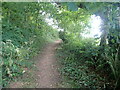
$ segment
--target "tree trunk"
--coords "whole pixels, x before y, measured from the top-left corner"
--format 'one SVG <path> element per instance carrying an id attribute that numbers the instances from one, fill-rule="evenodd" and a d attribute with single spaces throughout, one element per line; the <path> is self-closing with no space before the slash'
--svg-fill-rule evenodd
<path id="1" fill-rule="evenodd" d="M 107 15 L 109 15 L 109 11 L 107 10 L 106 9 L 106 13 L 104 13 L 100 14 L 100 16 L 102 20 L 101 30 L 102 32 L 101 37 L 100 46 L 103 46 L 103 48 L 106 46 L 107 42 L 107 38 L 109 30 L 109 19 L 108 21 L 109 16 Z"/>

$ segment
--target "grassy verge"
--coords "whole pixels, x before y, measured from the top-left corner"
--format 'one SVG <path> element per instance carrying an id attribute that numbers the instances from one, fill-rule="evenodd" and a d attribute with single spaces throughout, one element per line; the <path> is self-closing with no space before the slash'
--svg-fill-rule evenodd
<path id="1" fill-rule="evenodd" d="M 8 81 L 7 86 L 6 84 L 5 88 L 33 88 L 37 87 L 36 76 L 35 75 L 37 74 L 35 74 L 37 71 L 36 62 L 37 64 L 37 55 L 41 53 L 43 48 L 45 47 L 43 46 L 47 46 L 45 45 L 49 43 L 47 42 L 46 42 L 41 46 L 40 47 L 42 48 L 36 48 L 36 50 L 37 50 L 31 58 L 33 58 L 28 61 L 30 62 L 27 61 L 25 65 L 26 67 L 24 69 L 24 73 L 18 76 L 19 77 L 14 77 L 12 80 Z"/>
<path id="2" fill-rule="evenodd" d="M 22 75 L 16 78 L 13 78 L 15 79 L 6 86 L 8 88 L 35 88 L 36 87 L 36 83 L 34 82 L 36 82 L 35 78 L 35 74 L 36 68 L 33 63 L 30 68 L 26 68 L 26 72 Z"/>
<path id="3" fill-rule="evenodd" d="M 59 85 L 60 87 L 69 88 L 80 88 L 99 89 L 108 88 L 105 86 L 107 86 L 106 84 L 112 85 L 112 82 L 105 81 L 107 80 L 103 77 L 99 75 L 101 74 L 96 73 L 94 70 L 90 69 L 90 66 L 89 68 L 85 62 L 84 61 L 86 60 L 79 60 L 72 54 L 68 51 L 63 49 L 64 48 L 59 47 L 57 51 L 58 53 L 57 52 L 57 57 L 59 60 L 59 62 L 61 66 L 59 70 L 61 74 L 62 80 L 61 79 L 61 84 Z M 111 88 L 111 86 L 108 87 Z"/>

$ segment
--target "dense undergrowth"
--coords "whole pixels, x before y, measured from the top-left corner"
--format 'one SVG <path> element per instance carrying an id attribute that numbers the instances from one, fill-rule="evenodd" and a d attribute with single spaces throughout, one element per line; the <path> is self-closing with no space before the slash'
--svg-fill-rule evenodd
<path id="1" fill-rule="evenodd" d="M 26 72 L 26 68 L 29 68 L 33 62 L 32 63 L 31 58 L 37 55 L 42 47 L 49 41 L 49 42 L 57 38 L 57 31 L 47 24 L 44 19 L 45 18 L 43 15 L 39 14 L 39 9 L 41 8 L 41 4 L 43 6 L 47 5 L 44 3 L 39 4 L 37 3 L 3 3 L 2 6 L 3 10 L 2 29 L 2 55 L 3 59 L 2 72 L 2 83 L 4 88 L 12 79 L 13 79 Z"/>
<path id="2" fill-rule="evenodd" d="M 115 89 L 117 90 L 119 88 L 120 80 L 119 82 L 120 69 L 119 64 L 120 66 L 119 55 L 119 46 L 116 47 L 116 51 L 115 49 L 116 43 L 111 45 L 111 47 L 108 45 L 105 46 L 107 47 L 100 46 L 97 38 L 82 38 L 84 37 L 78 38 L 72 37 L 73 33 L 69 34 L 71 33 L 68 34 L 64 32 L 60 32 L 60 36 L 63 41 L 61 48 L 58 53 L 60 53 L 59 55 L 61 59 L 62 69 L 60 70 L 62 74 L 63 75 L 67 77 L 74 82 L 76 88 L 82 88 L 107 89 Z M 62 35 L 65 34 L 64 36 Z"/>
<path id="3" fill-rule="evenodd" d="M 65 75 L 71 79 L 77 84 L 77 87 L 81 87 L 86 88 L 84 87 L 99 89 L 116 89 L 116 90 L 120 88 L 120 55 L 119 57 L 120 51 L 120 36 L 118 35 L 120 32 L 120 24 L 118 23 L 119 19 L 114 19 L 120 16 L 118 13 L 120 10 L 119 6 L 118 6 L 120 3 L 74 3 L 70 2 L 72 3 L 67 3 L 68 9 L 64 10 L 60 15 L 64 15 L 60 21 L 60 26 L 65 29 L 59 33 L 60 37 L 63 41 L 62 48 L 62 52 L 68 52 L 63 55 L 67 54 L 68 55 L 64 56 L 61 62 L 63 66 L 62 70 L 62 74 Z M 100 16 L 102 20 L 101 24 L 101 28 L 100 28 L 102 33 L 100 37 L 98 36 L 94 36 L 93 38 L 87 37 L 82 36 L 82 32 L 83 33 L 90 29 L 90 22 L 89 24 L 90 15 L 94 13 L 96 16 Z M 71 17 L 72 13 L 73 13 L 74 17 Z M 77 8 L 75 7 L 81 7 L 76 10 Z M 97 6 L 96 7 L 96 8 L 93 7 Z"/>
<path id="4" fill-rule="evenodd" d="M 86 52 L 87 51 L 82 50 L 83 48 L 82 46 L 82 49 L 79 43 L 79 47 L 78 46 L 76 47 L 77 44 L 73 46 L 72 47 L 72 51 L 70 48 L 66 48 L 69 47 L 71 47 L 71 43 L 70 46 L 67 44 L 67 47 L 66 46 L 63 42 L 61 45 L 61 48 L 58 48 L 58 55 L 61 65 L 61 69 L 59 70 L 61 73 L 61 75 L 65 77 L 62 81 L 62 85 L 60 86 L 66 87 L 65 84 L 66 83 L 67 83 L 71 85 L 66 88 L 81 88 L 98 89 L 105 89 L 105 88 L 109 89 L 113 89 L 115 85 L 114 83 L 115 83 L 114 79 L 112 79 L 108 76 L 111 76 L 107 73 L 109 72 L 102 72 L 105 70 L 101 71 L 101 67 L 100 66 L 96 66 L 96 64 L 93 59 L 92 56 L 94 56 L 95 52 L 97 48 L 98 47 L 93 47 L 95 48 L 94 52 L 93 50 L 88 52 L 87 53 L 88 55 L 86 55 Z M 66 78 L 68 78 L 68 80 L 66 81 L 63 80 Z M 88 57 L 88 56 L 89 54 L 91 56 Z M 80 50 L 76 49 L 78 48 L 79 48 L 79 49 Z M 91 47 L 90 43 L 89 44 Z M 63 83 L 64 81 L 65 83 Z"/>
<path id="5" fill-rule="evenodd" d="M 64 32 L 60 32 L 60 36 L 63 41 L 63 42 L 59 51 L 58 52 L 61 59 L 62 69 L 60 70 L 62 74 L 63 75 L 67 77 L 74 82 L 76 88 L 86 88 L 103 89 L 118 89 L 119 87 L 120 82 L 119 80 L 120 71 L 119 63 L 120 65 L 119 56 L 119 46 L 116 47 L 116 51 L 114 45 L 116 45 L 116 43 L 111 45 L 111 48 L 108 44 L 106 47 L 100 46 L 97 38 L 78 38 L 72 37 L 72 35 L 70 33 L 68 34 Z M 64 36 L 62 35 L 65 34 Z"/>
<path id="6" fill-rule="evenodd" d="M 81 87 L 85 88 L 85 87 L 98 89 L 105 88 L 110 88 L 119 89 L 120 85 L 120 29 L 120 25 L 119 21 L 120 13 L 119 15 L 120 9 L 120 3 L 107 3 L 103 2 L 99 3 L 70 2 L 60 3 L 22 3 L 7 3 L 3 2 L 2 5 L 2 53 L 3 61 L 2 70 L 3 86 L 5 87 L 8 83 L 11 80 L 26 72 L 25 70 L 33 63 L 29 60 L 34 56 L 35 56 L 46 42 L 53 40 L 59 36 L 63 41 L 60 52 L 61 52 L 62 56 L 61 62 L 63 66 L 61 69 L 62 74 L 68 77 L 75 85 L 75 87 Z M 91 26 L 90 19 L 92 15 L 98 16 L 102 19 L 101 28 L 102 33 L 100 37 L 86 38 L 83 37 L 82 34 L 89 31 Z M 53 19 L 53 21 L 57 23 L 59 29 L 63 28 L 63 31 L 60 31 L 58 36 L 57 31 L 47 24 L 45 20 L 46 16 Z"/>

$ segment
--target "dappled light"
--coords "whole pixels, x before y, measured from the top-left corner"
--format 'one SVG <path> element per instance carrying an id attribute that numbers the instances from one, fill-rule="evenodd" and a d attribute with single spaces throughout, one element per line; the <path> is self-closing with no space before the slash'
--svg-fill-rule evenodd
<path id="1" fill-rule="evenodd" d="M 73 2 L 41 2 L 38 0 L 40 2 L 2 2 L 2 15 L 0 15 L 0 20 L 2 24 L 2 42 L 1 40 L 2 46 L 2 60 L 0 65 L 1 67 L 0 72 L 2 72 L 0 82 L 0 86 L 3 86 L 5 88 L 80 88 L 92 90 L 120 90 L 120 3 L 118 2 L 115 3 L 113 2 L 108 3 L 108 2 Z"/>
<path id="2" fill-rule="evenodd" d="M 101 18 L 98 16 L 93 15 L 89 18 L 91 18 L 89 24 L 90 22 L 90 26 L 91 27 L 87 28 L 87 32 L 85 33 L 86 32 L 82 33 L 83 37 L 89 38 L 90 37 L 96 37 L 94 36 L 100 37 L 101 33 L 100 28 L 101 30 L 100 26 L 101 28 L 101 22 L 102 24 Z"/>

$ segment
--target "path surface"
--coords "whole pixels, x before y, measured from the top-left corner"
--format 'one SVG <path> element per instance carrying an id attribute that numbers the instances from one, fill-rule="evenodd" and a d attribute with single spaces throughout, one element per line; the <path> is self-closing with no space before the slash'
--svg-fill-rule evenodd
<path id="1" fill-rule="evenodd" d="M 41 54 L 39 58 L 38 56 L 38 61 L 37 66 L 38 70 L 37 74 L 38 76 L 37 80 L 39 89 L 40 88 L 55 88 L 57 84 L 59 81 L 59 74 L 57 68 L 58 70 L 58 66 L 55 55 L 56 49 L 61 41 L 59 40 L 57 41 L 53 42 L 55 43 L 50 43 L 50 44 L 46 46 L 46 49 L 45 47 Z"/>
<path id="2" fill-rule="evenodd" d="M 57 88 L 57 86 L 59 83 L 60 79 L 60 75 L 58 71 L 59 65 L 57 61 L 56 56 L 55 57 L 56 50 L 61 42 L 61 40 L 57 40 L 57 41 L 50 43 L 44 47 L 40 54 L 34 59 L 36 63 L 35 65 L 36 69 L 34 70 L 30 69 L 32 70 L 28 70 L 29 72 L 28 74 L 24 76 L 24 74 L 21 80 L 19 80 L 16 82 L 11 83 L 10 86 L 12 88 L 25 88 L 23 87 L 30 88 L 35 88 L 33 87 L 38 88 Z M 31 80 L 32 77 L 35 80 Z M 30 74 L 32 73 L 33 75 L 31 76 Z M 27 81 L 26 79 L 27 77 Z"/>

